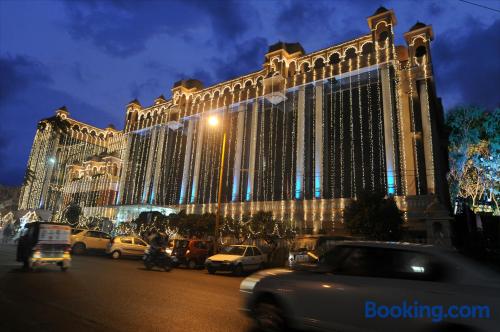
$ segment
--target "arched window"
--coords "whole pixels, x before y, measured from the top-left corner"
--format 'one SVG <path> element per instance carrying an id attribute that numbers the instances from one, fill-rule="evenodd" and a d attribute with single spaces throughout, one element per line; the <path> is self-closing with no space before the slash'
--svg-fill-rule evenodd
<path id="1" fill-rule="evenodd" d="M 339 63 L 340 63 L 341 60 L 340 57 L 339 53 L 334 53 L 330 56 L 329 61 L 329 62 L 331 65 L 335 65 Z"/>
<path id="2" fill-rule="evenodd" d="M 319 58 L 315 60 L 314 65 L 314 69 L 320 69 L 324 67 L 324 62 L 323 58 Z"/>
<path id="3" fill-rule="evenodd" d="M 425 46 L 422 45 L 418 47 L 417 48 L 415 52 L 415 56 L 418 58 L 420 58 L 427 54 L 427 50 Z"/>

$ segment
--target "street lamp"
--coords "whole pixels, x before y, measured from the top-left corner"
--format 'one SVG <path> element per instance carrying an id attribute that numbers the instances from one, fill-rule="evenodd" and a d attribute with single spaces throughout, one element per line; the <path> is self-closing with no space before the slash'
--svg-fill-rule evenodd
<path id="1" fill-rule="evenodd" d="M 215 231 L 214 252 L 217 252 L 218 246 L 218 240 L 220 220 L 221 209 L 222 191 L 223 176 L 224 166 L 224 160 L 226 140 L 226 130 L 222 123 L 223 135 L 222 142 L 222 146 L 220 168 L 219 176 L 218 193 L 217 207 L 215 225 Z M 217 116 L 213 115 L 208 118 L 208 124 L 213 127 L 217 127 L 219 124 L 219 120 Z"/>

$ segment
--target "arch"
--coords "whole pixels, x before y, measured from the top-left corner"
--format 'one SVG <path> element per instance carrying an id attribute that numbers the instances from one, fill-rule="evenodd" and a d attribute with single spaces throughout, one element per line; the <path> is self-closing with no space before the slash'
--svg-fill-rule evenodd
<path id="1" fill-rule="evenodd" d="M 305 73 L 309 71 L 310 71 L 310 63 L 307 61 L 305 61 L 301 63 L 300 68 L 300 73 Z"/>
<path id="2" fill-rule="evenodd" d="M 325 61 L 323 57 L 321 56 L 319 57 L 317 57 L 314 61 L 314 69 L 320 69 L 324 67 L 325 65 Z"/>
<path id="3" fill-rule="evenodd" d="M 263 76 L 259 75 L 260 76 L 256 77 L 255 81 L 255 85 L 257 85 L 261 84 L 264 78 Z"/>
<path id="4" fill-rule="evenodd" d="M 233 87 L 233 91 L 236 92 L 237 92 L 241 89 L 241 85 L 240 83 L 236 83 Z"/>
<path id="5" fill-rule="evenodd" d="M 369 42 L 365 42 L 361 47 L 361 52 L 364 56 L 365 55 L 372 53 L 374 50 L 374 46 L 372 42 L 370 40 Z"/>
<path id="6" fill-rule="evenodd" d="M 417 43 L 418 40 L 421 40 L 424 44 L 427 41 L 424 36 L 420 35 L 416 36 L 411 40 L 410 46 L 416 45 L 414 44 Z"/>
<path id="7" fill-rule="evenodd" d="M 80 126 L 79 126 L 76 124 L 72 126 L 72 129 L 75 131 L 80 131 Z"/>
<path id="8" fill-rule="evenodd" d="M 357 55 L 357 50 L 355 46 L 350 46 L 344 50 L 344 59 L 352 59 L 356 57 Z"/>
<path id="9" fill-rule="evenodd" d="M 99 135 L 99 139 L 104 140 L 105 136 L 103 133 L 100 133 Z"/>
<path id="10" fill-rule="evenodd" d="M 253 82 L 251 78 L 249 79 L 247 79 L 244 83 L 244 88 L 251 88 L 253 84 Z"/>
<path id="11" fill-rule="evenodd" d="M 420 58 L 427 54 L 427 48 L 423 45 L 421 45 L 417 47 L 415 51 L 415 57 Z"/>
<path id="12" fill-rule="evenodd" d="M 341 56 L 339 52 L 333 52 L 329 57 L 329 64 L 331 65 L 335 65 L 341 62 Z"/>

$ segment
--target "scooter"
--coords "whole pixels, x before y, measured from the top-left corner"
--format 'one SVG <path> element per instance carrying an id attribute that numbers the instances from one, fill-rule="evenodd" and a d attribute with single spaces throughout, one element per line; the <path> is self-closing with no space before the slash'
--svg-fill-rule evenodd
<path id="1" fill-rule="evenodd" d="M 143 262 L 146 269 L 150 270 L 154 267 L 158 267 L 164 269 L 165 272 L 170 272 L 173 264 L 171 256 L 166 253 L 164 248 L 159 248 L 156 253 L 153 253 L 152 249 L 148 246 L 143 257 Z"/>

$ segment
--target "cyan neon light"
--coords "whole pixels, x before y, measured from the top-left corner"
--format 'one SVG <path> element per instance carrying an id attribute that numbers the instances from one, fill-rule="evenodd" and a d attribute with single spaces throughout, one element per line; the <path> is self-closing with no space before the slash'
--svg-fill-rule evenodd
<path id="1" fill-rule="evenodd" d="M 388 194 L 395 194 L 395 180 L 394 176 L 393 171 L 392 169 L 388 169 L 387 172 L 387 178 Z"/>
<path id="2" fill-rule="evenodd" d="M 321 198 L 321 178 L 319 175 L 315 177 L 315 198 Z"/>
<path id="3" fill-rule="evenodd" d="M 295 198 L 297 199 L 301 199 L 302 193 L 302 175 L 297 175 L 296 178 Z"/>

